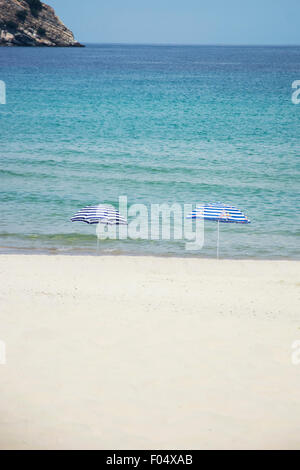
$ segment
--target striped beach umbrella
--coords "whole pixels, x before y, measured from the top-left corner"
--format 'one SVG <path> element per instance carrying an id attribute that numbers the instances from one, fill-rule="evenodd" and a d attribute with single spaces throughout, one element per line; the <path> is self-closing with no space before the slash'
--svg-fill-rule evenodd
<path id="1" fill-rule="evenodd" d="M 122 217 L 118 211 L 116 211 L 112 205 L 108 205 L 98 204 L 99 205 L 85 207 L 76 213 L 71 219 L 72 222 L 82 221 L 88 224 L 97 224 L 99 223 L 107 225 L 127 225 L 127 220 L 123 217 Z"/>
<path id="2" fill-rule="evenodd" d="M 246 215 L 234 206 L 226 205 L 219 203 L 215 203 L 211 204 L 206 204 L 197 206 L 195 210 L 190 213 L 187 218 L 193 219 L 200 218 L 206 220 L 218 222 L 217 251 L 217 256 L 219 259 L 219 231 L 220 223 L 227 223 L 248 224 L 251 222 Z"/>

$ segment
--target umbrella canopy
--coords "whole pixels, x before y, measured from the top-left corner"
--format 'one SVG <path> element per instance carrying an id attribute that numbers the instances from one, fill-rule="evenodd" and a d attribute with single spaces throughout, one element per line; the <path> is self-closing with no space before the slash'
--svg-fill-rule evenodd
<path id="1" fill-rule="evenodd" d="M 100 223 L 108 225 L 127 225 L 127 220 L 123 217 L 122 217 L 118 211 L 116 211 L 112 205 L 108 205 L 98 204 L 100 205 L 90 206 L 86 207 L 77 212 L 71 219 L 72 222 L 81 221 L 90 224 L 96 224 Z"/>
<path id="2" fill-rule="evenodd" d="M 217 256 L 219 259 L 219 226 L 220 222 L 225 223 L 250 224 L 251 223 L 247 216 L 236 207 L 219 203 L 214 203 L 212 204 L 206 204 L 199 206 L 197 206 L 195 210 L 188 214 L 187 218 L 193 219 L 200 218 L 206 220 L 214 221 L 218 222 L 217 248 Z"/>
<path id="3" fill-rule="evenodd" d="M 216 221 L 223 223 L 232 223 L 249 224 L 250 221 L 245 214 L 244 214 L 234 206 L 230 206 L 219 203 L 215 204 L 206 204 L 198 207 L 187 216 L 187 218 L 202 218 L 206 220 Z"/>

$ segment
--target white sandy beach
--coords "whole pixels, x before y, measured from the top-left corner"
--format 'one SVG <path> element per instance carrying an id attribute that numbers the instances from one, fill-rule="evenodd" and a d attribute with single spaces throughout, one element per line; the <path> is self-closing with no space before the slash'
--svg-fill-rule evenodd
<path id="1" fill-rule="evenodd" d="M 238 448 L 300 449 L 300 367 L 291 363 L 292 343 L 300 338 L 299 296 L 300 290 L 300 263 L 289 261 L 224 261 L 193 259 L 138 257 L 80 257 L 28 255 L 1 255 L 0 260 L 0 339 L 6 343 L 6 365 L 0 365 L 0 449 L 7 449 L 185 449 Z"/>

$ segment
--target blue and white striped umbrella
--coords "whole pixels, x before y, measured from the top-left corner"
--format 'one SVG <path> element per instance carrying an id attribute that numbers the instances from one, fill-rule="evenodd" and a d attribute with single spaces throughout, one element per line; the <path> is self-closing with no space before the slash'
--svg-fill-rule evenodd
<path id="1" fill-rule="evenodd" d="M 223 223 L 232 223 L 249 224 L 250 222 L 246 215 L 235 207 L 218 203 L 216 204 L 207 204 L 199 206 L 186 217 L 189 218 L 202 218 L 206 220 L 216 221 Z"/>
<path id="2" fill-rule="evenodd" d="M 214 221 L 218 222 L 218 228 L 217 251 L 217 257 L 219 257 L 219 223 L 228 223 L 247 224 L 251 223 L 247 216 L 236 207 L 219 203 L 215 203 L 211 204 L 204 204 L 196 207 L 196 209 L 189 214 L 186 218 L 195 219 L 200 218 L 206 220 Z"/>
<path id="3" fill-rule="evenodd" d="M 90 224 L 97 224 L 99 223 L 107 225 L 127 225 L 127 220 L 123 217 L 122 217 L 118 211 L 116 211 L 112 205 L 106 205 L 100 204 L 95 206 L 89 206 L 82 209 L 74 215 L 71 219 L 72 222 L 81 221 Z"/>

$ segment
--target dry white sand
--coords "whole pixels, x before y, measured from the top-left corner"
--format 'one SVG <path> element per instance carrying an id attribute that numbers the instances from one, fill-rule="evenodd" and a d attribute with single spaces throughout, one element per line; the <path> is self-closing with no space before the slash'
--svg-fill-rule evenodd
<path id="1" fill-rule="evenodd" d="M 300 365 L 292 365 L 292 342 L 300 339 L 299 297 L 300 287 L 300 263 L 288 261 L 224 261 L 189 259 L 139 257 L 81 257 L 1 255 L 0 260 L 0 339 L 6 343 L 6 365 L 0 365 L 0 449 L 59 449 L 63 448 L 134 449 L 177 449 L 300 448 Z"/>

